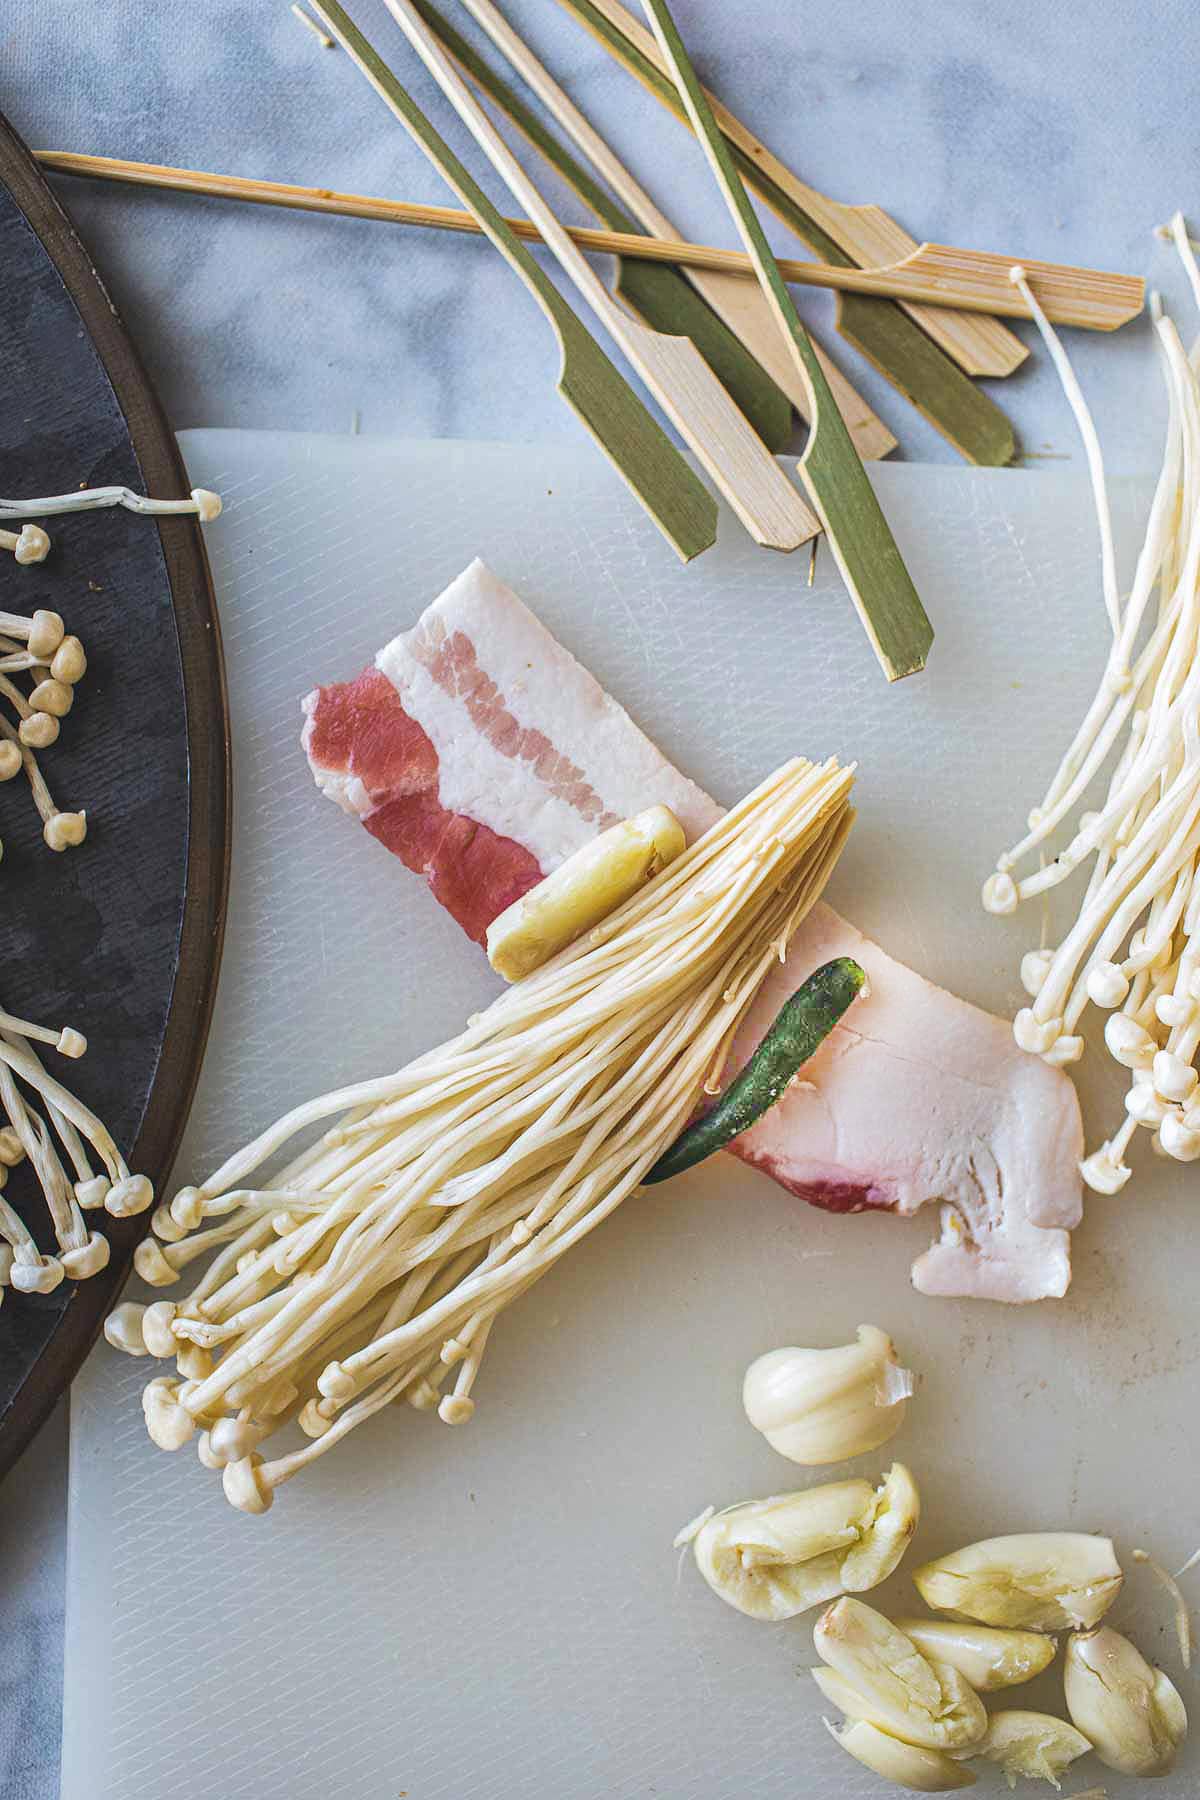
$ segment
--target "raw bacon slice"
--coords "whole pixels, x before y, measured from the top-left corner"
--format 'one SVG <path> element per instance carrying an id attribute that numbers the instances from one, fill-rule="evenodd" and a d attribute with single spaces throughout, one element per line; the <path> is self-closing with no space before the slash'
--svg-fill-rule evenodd
<path id="1" fill-rule="evenodd" d="M 305 699 L 304 747 L 318 786 L 430 883 L 435 895 L 478 943 L 495 915 L 602 828 L 655 802 L 671 806 L 692 838 L 720 816 L 715 803 L 669 763 L 620 706 L 478 559 L 354 681 L 317 689 Z M 835 954 L 852 953 L 868 971 L 871 992 L 824 1044 L 799 1085 L 733 1148 L 800 1198 L 830 1210 L 913 1212 L 930 1201 L 942 1203 L 942 1234 L 912 1268 L 920 1292 L 1019 1301 L 1062 1295 L 1070 1281 L 1070 1230 L 1081 1217 L 1081 1124 L 1075 1090 L 1065 1075 L 1017 1049 L 1009 1025 L 939 989 L 883 952 L 822 904 L 794 937 L 787 965 L 768 979 L 743 1029 L 734 1061 L 746 1056 L 802 974 Z"/>

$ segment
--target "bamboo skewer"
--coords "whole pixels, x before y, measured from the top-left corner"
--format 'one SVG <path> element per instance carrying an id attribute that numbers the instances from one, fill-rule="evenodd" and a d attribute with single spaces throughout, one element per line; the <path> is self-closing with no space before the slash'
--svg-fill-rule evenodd
<path id="1" fill-rule="evenodd" d="M 717 512 L 715 501 L 522 243 L 514 236 L 490 200 L 335 0 L 311 0 L 312 8 L 471 213 L 540 306 L 555 332 L 561 357 L 557 388 L 685 562 L 710 547 L 716 538 Z"/>
<path id="2" fill-rule="evenodd" d="M 781 162 L 706 88 L 705 95 L 723 134 L 750 162 L 752 184 L 771 205 L 770 185 L 786 196 L 857 265 L 871 267 L 899 262 L 918 247 L 915 239 L 878 206 L 837 203 L 799 179 Z M 947 354 L 969 375 L 1001 377 L 1011 374 L 1029 354 L 1027 346 L 994 320 L 947 318 L 944 314 L 928 315 L 922 307 L 906 304 L 906 310 Z M 589 8 L 669 81 L 668 65 L 648 28 L 619 0 L 589 0 Z"/>
<path id="3" fill-rule="evenodd" d="M 790 444 L 794 428 L 792 400 L 770 375 L 748 338 L 744 340 L 703 298 L 685 272 L 673 265 L 617 256 L 612 289 L 648 325 L 671 336 L 689 336 L 769 449 L 778 453 Z M 617 231 L 642 234 L 644 227 L 565 145 L 541 110 L 531 104 L 493 68 L 430 0 L 414 0 L 418 11 L 474 88 L 515 126 L 525 140 L 565 181 L 602 226 Z"/>
<path id="4" fill-rule="evenodd" d="M 1144 282 L 1141 277 L 927 243 L 902 262 L 882 269 L 860 269 L 781 258 L 775 260 L 784 282 L 874 296 L 920 295 L 936 308 L 968 309 L 1026 320 L 1031 315 L 1008 276 L 1014 264 L 1022 266 L 1048 318 L 1054 323 L 1112 332 L 1138 315 L 1144 302 Z M 486 227 L 467 210 L 75 153 L 41 151 L 34 153 L 41 166 L 60 173 L 214 197 L 487 236 Z M 559 226 L 581 250 L 725 273 L 746 283 L 755 273 L 751 258 L 738 251 L 599 228 Z M 503 218 L 502 223 L 521 241 L 545 242 L 539 227 L 526 218 Z"/>
<path id="5" fill-rule="evenodd" d="M 998 406 L 900 305 L 873 296 L 840 294 L 835 308 L 837 330 L 971 463 L 1000 467 L 1012 460 L 1016 446 L 1012 425 Z M 827 220 L 834 236 L 805 209 L 805 198 L 816 195 L 773 158 L 774 175 L 765 173 L 754 153 L 770 154 L 729 114 L 730 129 L 737 128 L 746 147 L 729 138 L 734 164 L 743 181 L 761 196 L 781 220 L 825 263 L 848 264 L 879 259 L 854 255 L 839 245 L 836 218 Z M 648 91 L 687 126 L 689 121 L 673 82 L 665 72 L 652 35 L 616 0 L 558 0 Z M 644 52 L 611 21 L 617 17 L 629 23 L 649 52 Z"/>
<path id="6" fill-rule="evenodd" d="M 821 529 L 817 518 L 688 338 L 668 337 L 641 324 L 614 299 L 578 246 L 574 243 L 409 0 L 386 0 L 387 7 L 450 103 L 510 191 L 524 207 L 559 264 L 648 387 L 755 541 L 782 551 L 793 550 Z"/>
<path id="7" fill-rule="evenodd" d="M 642 0 L 699 141 L 733 217 L 790 353 L 813 390 L 813 425 L 799 472 L 822 520 L 833 553 L 886 677 L 892 681 L 922 669 L 933 638 L 932 628 L 828 388 L 824 375 L 775 262 L 765 235 L 664 0 Z"/>
<path id="8" fill-rule="evenodd" d="M 657 238 L 677 242 L 681 234 L 490 0 L 463 0 L 466 7 L 497 48 L 645 232 Z M 686 271 L 689 282 L 750 352 L 803 418 L 807 419 L 808 392 L 797 376 L 759 287 L 733 272 L 692 268 Z M 867 461 L 883 457 L 896 447 L 896 438 L 814 339 L 814 345 L 836 401 L 860 455 Z M 438 30 L 430 0 L 414 0 L 423 17 Z M 506 106 L 509 116 L 528 137 L 521 114 Z M 443 40 L 461 62 L 459 50 L 443 36 Z M 631 297 L 619 276 L 617 290 Z"/>

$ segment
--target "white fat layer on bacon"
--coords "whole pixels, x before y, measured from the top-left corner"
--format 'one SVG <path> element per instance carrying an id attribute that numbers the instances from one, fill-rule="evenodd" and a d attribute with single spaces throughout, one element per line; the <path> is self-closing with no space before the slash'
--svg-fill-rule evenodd
<path id="1" fill-rule="evenodd" d="M 1082 1135 L 1076 1094 L 1067 1076 L 1017 1049 L 1009 1025 L 936 987 L 883 952 L 822 904 L 795 934 L 785 964 L 766 980 L 738 1043 L 743 1060 L 804 975 L 835 954 L 853 954 L 866 969 L 871 987 L 783 1101 L 738 1142 L 737 1152 L 794 1191 L 848 1187 L 903 1215 L 940 1201 L 942 1234 L 913 1266 L 913 1283 L 925 1293 L 1018 1302 L 1063 1294 L 1070 1280 L 1070 1229 L 1080 1220 Z M 477 560 L 432 604 L 415 627 L 381 650 L 376 662 L 438 751 L 440 803 L 525 846 L 546 873 L 593 835 L 600 826 L 540 778 L 530 761 L 487 739 L 488 720 L 505 711 L 522 730 L 544 733 L 607 813 L 624 818 L 655 802 L 672 807 L 692 839 L 718 816 L 718 806 L 675 769 L 621 708 L 501 581 Z M 461 633 L 498 696 L 481 709 L 434 680 L 427 666 L 429 647 L 450 632 Z M 331 796 L 350 811 L 361 810 L 343 777 Z"/>
<path id="2" fill-rule="evenodd" d="M 524 846 L 547 873 L 608 823 L 631 815 L 651 804 L 665 804 L 678 816 L 690 840 L 714 822 L 720 810 L 696 785 L 674 769 L 623 709 L 488 568 L 477 558 L 422 615 L 416 626 L 383 647 L 375 665 L 394 685 L 408 715 L 419 723 L 434 745 L 439 761 L 438 798 L 444 809 L 469 817 Z M 498 693 L 494 704 L 476 693 L 451 691 L 429 671 L 429 655 L 443 635 L 462 634 Z M 544 780 L 531 754 L 513 754 L 510 731 L 500 731 L 494 744 L 487 735 L 489 716 L 509 715 L 524 732 L 547 737 L 558 757 Z M 576 784 L 596 799 L 590 817 L 567 797 Z M 578 785 L 564 771 L 564 765 L 578 773 Z"/>

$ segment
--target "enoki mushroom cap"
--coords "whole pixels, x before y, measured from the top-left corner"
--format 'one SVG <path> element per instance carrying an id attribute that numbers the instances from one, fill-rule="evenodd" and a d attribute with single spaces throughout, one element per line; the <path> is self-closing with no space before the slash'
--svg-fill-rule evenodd
<path id="1" fill-rule="evenodd" d="M 62 1252 L 60 1258 L 65 1273 L 71 1280 L 80 1280 L 92 1276 L 106 1267 L 110 1259 L 110 1246 L 107 1239 L 100 1232 L 92 1231 L 85 1244 Z"/>
<path id="2" fill-rule="evenodd" d="M 91 1210 L 103 1206 L 109 1192 L 111 1184 L 106 1176 L 97 1176 L 90 1179 L 78 1181 L 74 1187 L 74 1193 L 77 1204 L 84 1210 Z"/>
<path id="3" fill-rule="evenodd" d="M 145 1175 L 131 1175 L 113 1185 L 105 1199 L 106 1210 L 114 1216 L 122 1217 L 134 1215 L 145 1211 L 152 1205 L 154 1197 L 153 1186 Z"/>
<path id="4" fill-rule="evenodd" d="M 178 1272 L 165 1256 L 157 1241 L 152 1237 L 147 1237 L 137 1247 L 134 1254 L 134 1266 L 137 1273 L 147 1284 L 156 1287 L 172 1285 L 180 1278 Z"/>
<path id="5" fill-rule="evenodd" d="M 44 841 L 51 850 L 60 852 L 83 843 L 86 836 L 86 812 L 81 810 L 76 812 L 57 812 L 46 821 L 43 830 Z"/>
<path id="6" fill-rule="evenodd" d="M 51 546 L 50 538 L 43 528 L 34 524 L 28 523 L 21 527 L 13 553 L 17 563 L 24 566 L 40 563 L 45 560 Z"/>
<path id="7" fill-rule="evenodd" d="M 27 641 L 29 652 L 40 660 L 47 660 L 53 655 L 65 636 L 65 623 L 58 613 L 47 609 L 37 609 L 32 616 Z"/>
<path id="8" fill-rule="evenodd" d="M 215 1420 L 207 1433 L 210 1451 L 214 1461 L 212 1466 L 222 1468 L 250 1457 L 265 1434 L 263 1428 L 252 1420 L 226 1417 Z"/>
<path id="9" fill-rule="evenodd" d="M 9 739 L 0 740 L 0 782 L 11 780 L 20 772 L 22 761 L 19 747 Z"/>
<path id="10" fill-rule="evenodd" d="M 21 743 L 30 749 L 44 749 L 54 745 L 60 734 L 59 720 L 47 712 L 34 712 L 28 717 L 22 720 L 18 729 L 18 733 Z"/>
<path id="11" fill-rule="evenodd" d="M 15 1167 L 23 1160 L 25 1152 L 18 1134 L 10 1127 L 0 1128 L 0 1164 L 10 1167 Z"/>
<path id="12" fill-rule="evenodd" d="M 105 1319 L 103 1329 L 105 1338 L 111 1347 L 131 1356 L 140 1357 L 149 1353 L 143 1336 L 142 1325 L 145 1308 L 133 1302 L 122 1302 Z"/>
<path id="13" fill-rule="evenodd" d="M 71 685 L 49 677 L 36 684 L 29 696 L 29 703 L 34 710 L 44 712 L 60 719 L 69 714 L 74 702 L 74 691 Z"/>
<path id="14" fill-rule="evenodd" d="M 181 1448 L 195 1433 L 196 1421 L 179 1399 L 180 1384 L 168 1377 L 161 1376 L 153 1379 L 143 1392 L 142 1403 L 147 1430 L 151 1439 L 160 1449 L 171 1451 Z"/>
<path id="15" fill-rule="evenodd" d="M 150 1219 L 150 1227 L 155 1236 L 165 1243 L 173 1243 L 181 1241 L 187 1234 L 186 1230 L 177 1223 L 172 1214 L 169 1203 L 163 1202 L 156 1207 Z"/>
<path id="16" fill-rule="evenodd" d="M 72 687 L 82 679 L 87 669 L 87 660 L 83 645 L 77 636 L 72 635 L 64 638 L 52 658 L 50 664 L 50 676 L 56 682 Z"/>
<path id="17" fill-rule="evenodd" d="M 1011 875 L 1005 871 L 997 871 L 984 882 L 981 892 L 982 905 L 986 911 L 995 915 L 1007 915 L 1015 912 L 1019 904 L 1019 893 Z"/>
<path id="18" fill-rule="evenodd" d="M 273 1503 L 273 1490 L 262 1474 L 262 1458 L 257 1452 L 227 1464 L 223 1476 L 223 1491 L 230 1504 L 246 1513 L 259 1515 L 267 1512 Z"/>
<path id="19" fill-rule="evenodd" d="M 213 522 L 222 512 L 222 501 L 219 495 L 213 491 L 195 487 L 191 492 L 190 497 L 196 503 L 198 520 L 203 523 Z"/>
<path id="20" fill-rule="evenodd" d="M 1165 1155 L 1179 1161 L 1190 1162 L 1200 1157 L 1200 1131 L 1188 1125 L 1186 1116 L 1171 1110 L 1163 1120 L 1158 1131 L 1159 1142 Z"/>
<path id="21" fill-rule="evenodd" d="M 449 1425 L 460 1425 L 469 1421 L 474 1414 L 475 1404 L 469 1397 L 451 1394 L 443 1397 L 438 1405 L 438 1416 Z"/>
<path id="22" fill-rule="evenodd" d="M 52 1256 L 42 1256 L 34 1263 L 14 1260 L 10 1273 L 10 1285 L 19 1292 L 48 1294 L 58 1287 L 64 1278 L 65 1273 L 61 1260 Z"/>
<path id="23" fill-rule="evenodd" d="M 1129 1180 L 1132 1172 L 1128 1166 L 1116 1160 L 1111 1145 L 1106 1143 L 1080 1163 L 1080 1173 L 1086 1185 L 1096 1192 L 1112 1196 L 1120 1191 Z"/>
<path id="24" fill-rule="evenodd" d="M 146 1306 L 142 1320 L 142 1335 L 147 1351 L 156 1358 L 168 1358 L 175 1355 L 180 1346 L 172 1328 L 178 1309 L 176 1302 L 161 1300 Z"/>
<path id="25" fill-rule="evenodd" d="M 204 1219 L 203 1202 L 197 1188 L 193 1186 L 180 1189 L 170 1202 L 170 1216 L 183 1233 L 196 1230 Z"/>

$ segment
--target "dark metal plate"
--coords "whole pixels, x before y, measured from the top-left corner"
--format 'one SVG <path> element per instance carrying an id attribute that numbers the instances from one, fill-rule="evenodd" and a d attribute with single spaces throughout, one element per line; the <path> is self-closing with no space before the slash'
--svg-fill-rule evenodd
<path id="1" fill-rule="evenodd" d="M 24 778 L 0 786 L 0 1004 L 42 1022 L 74 1025 L 89 1037 L 89 1053 L 70 1065 L 48 1052 L 47 1064 L 109 1124 L 133 1168 L 161 1186 L 170 1169 L 198 1076 L 218 971 L 228 875 L 228 730 L 218 624 L 199 528 L 187 517 L 157 522 L 117 510 L 46 520 L 54 546 L 46 563 L 24 569 L 0 552 L 0 610 L 53 608 L 84 642 L 90 665 L 58 744 L 38 758 L 58 805 L 88 811 L 87 842 L 59 856 L 47 850 Z M 88 256 L 20 141 L 0 116 L 0 495 L 20 496 L 116 482 L 167 497 L 185 496 L 190 486 L 176 447 L 123 326 Z M 113 1257 L 103 1274 L 43 1297 L 7 1293 L 0 1309 L 0 1475 L 20 1452 L 81 1363 L 124 1276 L 147 1217 L 119 1221 L 93 1214 L 112 1241 Z M 40 1194 L 19 1168 L 5 1190 L 46 1248 L 53 1248 Z"/>

